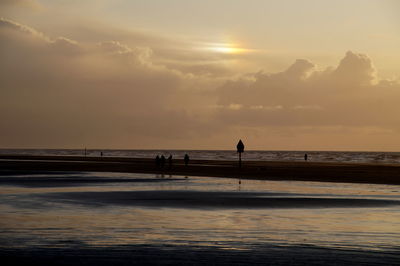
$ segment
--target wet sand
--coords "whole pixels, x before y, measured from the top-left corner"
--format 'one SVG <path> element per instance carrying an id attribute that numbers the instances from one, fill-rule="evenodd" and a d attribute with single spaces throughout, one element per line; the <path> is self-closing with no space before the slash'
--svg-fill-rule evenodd
<path id="1" fill-rule="evenodd" d="M 0 185 L 16 185 L 21 194 L 14 194 L 15 188 L 1 199 L 10 209 L 3 213 L 24 219 L 11 219 L 7 228 L 3 228 L 3 239 L 0 255 L 4 265 L 213 265 L 397 265 L 400 255 L 394 240 L 376 239 L 377 249 L 363 249 L 362 241 L 358 240 L 354 246 L 333 239 L 329 247 L 322 245 L 326 240 L 318 238 L 318 243 L 311 243 L 309 232 L 323 230 L 311 225 L 327 221 L 319 218 L 336 212 L 336 208 L 346 215 L 351 212 L 386 210 L 400 206 L 399 198 L 382 193 L 386 197 L 377 197 L 354 193 L 355 196 L 331 194 L 318 190 L 311 194 L 305 191 L 295 192 L 275 190 L 237 191 L 220 191 L 198 190 L 199 183 L 179 188 L 172 184 L 195 180 L 202 183 L 206 178 L 167 177 L 167 173 L 186 171 L 192 175 L 200 175 L 192 169 L 203 169 L 205 175 L 219 168 L 220 173 L 238 170 L 234 162 L 204 161 L 195 161 L 186 168 L 181 161 L 175 161 L 172 169 L 157 169 L 152 160 L 141 159 L 95 158 L 82 158 L 39 157 L 31 158 L 0 160 Z M 202 217 L 210 211 L 216 216 L 231 212 L 239 219 L 230 220 L 229 215 L 219 220 L 205 215 L 206 224 L 228 221 L 228 225 L 237 224 L 244 216 L 240 212 L 251 215 L 240 228 L 235 227 L 228 231 L 200 224 L 193 212 Z M 279 211 L 273 215 L 278 217 L 280 209 L 301 209 L 295 219 L 288 219 L 291 215 L 276 219 L 280 222 L 299 223 L 300 232 L 294 231 L 286 232 L 268 216 L 256 216 L 264 210 L 268 213 Z M 292 164 L 311 168 L 324 164 L 279 162 L 247 162 L 241 172 L 249 171 L 250 178 L 261 179 L 256 175 L 251 177 L 253 167 L 282 166 L 286 165 L 290 168 Z M 80 172 L 91 169 L 106 171 L 113 168 L 115 172 L 142 172 L 164 174 L 157 177 L 140 175 L 134 178 L 124 174 L 96 173 L 92 175 Z M 290 239 L 305 232 L 304 241 L 276 241 L 275 235 L 271 236 L 271 228 L 279 233 L 286 234 Z M 146 186 L 133 189 L 123 190 L 124 184 L 136 186 L 135 182 L 152 184 L 151 190 L 143 190 Z M 371 229 L 364 238 L 382 236 L 364 223 L 354 230 Z M 216 183 L 206 184 L 207 188 L 224 181 L 237 187 L 237 180 L 213 179 Z M 312 223 L 307 223 L 303 214 L 312 208 Z M 150 218 L 142 228 L 138 214 L 144 219 Z M 96 191 L 85 189 L 85 185 L 97 186 Z M 284 184 L 287 182 L 266 182 L 252 181 L 258 183 L 275 183 Z M 254 221 L 255 227 L 250 227 L 246 221 Z M 251 236 L 257 228 L 256 242 Z M 167 217 L 180 216 L 185 212 L 185 216 L 179 219 Z M 243 234 L 232 232 L 237 230 L 248 232 Z M 371 186 L 344 184 L 356 187 Z M 132 212 L 124 217 L 126 209 Z M 385 224 L 378 215 L 379 223 Z M 71 190 L 71 185 L 80 187 Z M 13 236 L 7 238 L 7 231 Z M 263 218 L 262 222 L 253 218 Z M 370 220 L 374 216 L 365 216 Z M 212 232 L 211 238 L 206 232 Z M 311 226 L 312 231 L 305 231 Z M 361 235 L 354 234 L 355 239 Z M 64 186 L 70 187 L 64 191 Z M 335 224 L 334 228 L 341 227 Z"/>
<path id="2" fill-rule="evenodd" d="M 366 252 L 354 250 L 323 248 L 310 245 L 294 246 L 296 245 L 281 246 L 259 245 L 255 249 L 243 250 L 232 250 L 220 248 L 199 246 L 153 245 L 131 245 L 112 247 L 88 247 L 76 242 L 76 248 L 40 248 L 28 250 L 8 249 L 0 249 L 3 265 L 283 265 L 394 265 L 398 265 L 398 254 L 375 252 Z"/>
<path id="3" fill-rule="evenodd" d="M 72 192 L 50 193 L 36 196 L 42 198 L 49 202 L 55 202 L 72 204 L 87 205 L 93 207 L 100 207 L 110 205 L 137 206 L 142 207 L 173 208 L 208 209 L 228 209 L 233 208 L 235 209 L 284 208 L 370 208 L 400 206 L 400 201 L 396 200 L 373 199 L 357 198 L 343 198 L 309 197 L 296 194 L 272 193 L 238 192 L 210 192 L 188 191 L 175 191 L 125 191 L 103 192 Z"/>
<path id="4" fill-rule="evenodd" d="M 243 161 L 242 168 L 238 168 L 238 162 L 230 161 L 208 160 L 191 160 L 188 166 L 184 165 L 183 160 L 173 160 L 173 164 L 170 168 L 168 163 L 162 168 L 156 166 L 153 159 L 116 157 L 95 157 L 73 156 L 39 156 L 17 155 L 0 155 L 0 175 L 5 174 L 10 175 L 28 171 L 31 174 L 35 172 L 52 171 L 87 171 L 110 172 L 151 173 L 169 175 L 196 176 L 222 177 L 233 178 L 267 180 L 288 180 L 332 182 L 388 184 L 400 185 L 400 165 L 392 164 L 350 163 L 307 162 L 269 161 Z"/>

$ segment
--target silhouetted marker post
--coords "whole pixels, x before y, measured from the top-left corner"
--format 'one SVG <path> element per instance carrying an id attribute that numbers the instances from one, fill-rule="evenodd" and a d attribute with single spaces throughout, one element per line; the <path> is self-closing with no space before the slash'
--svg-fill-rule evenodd
<path id="1" fill-rule="evenodd" d="M 239 155 L 239 168 L 241 168 L 241 155 L 244 151 L 244 145 L 242 141 L 240 139 L 237 145 L 237 151 Z"/>

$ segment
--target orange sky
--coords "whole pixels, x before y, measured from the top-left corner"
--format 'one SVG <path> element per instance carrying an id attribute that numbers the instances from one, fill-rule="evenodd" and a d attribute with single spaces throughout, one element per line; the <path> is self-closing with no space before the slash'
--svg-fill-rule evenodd
<path id="1" fill-rule="evenodd" d="M 399 113 L 400 85 L 398 77 L 400 70 L 400 23 L 396 12 L 400 7 L 397 1 L 239 1 L 185 1 L 181 0 L 163 1 L 62 1 L 17 0 L 0 2 L 0 122 L 0 148 L 99 148 L 153 149 L 164 148 L 187 149 L 231 149 L 240 137 L 248 149 L 299 150 L 358 150 L 399 151 L 400 123 Z"/>

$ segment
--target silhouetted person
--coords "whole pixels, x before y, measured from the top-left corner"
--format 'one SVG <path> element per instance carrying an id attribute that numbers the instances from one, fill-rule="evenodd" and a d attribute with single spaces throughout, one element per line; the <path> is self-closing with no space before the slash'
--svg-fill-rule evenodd
<path id="1" fill-rule="evenodd" d="M 187 154 L 184 155 L 184 160 L 185 166 L 187 166 L 189 162 L 190 158 L 189 160 L 189 155 Z"/>
<path id="2" fill-rule="evenodd" d="M 157 168 L 161 167 L 160 166 L 160 158 L 158 154 L 155 159 L 155 163 Z"/>
<path id="3" fill-rule="evenodd" d="M 166 160 L 165 156 L 163 155 L 161 155 L 160 162 L 160 163 L 161 168 L 165 168 L 164 167 Z"/>
<path id="4" fill-rule="evenodd" d="M 103 156 L 103 152 L 101 150 L 100 154 L 102 158 Z"/>
<path id="5" fill-rule="evenodd" d="M 308 155 L 306 153 L 304 156 L 304 160 L 307 161 L 308 159 Z"/>
<path id="6" fill-rule="evenodd" d="M 237 147 L 237 151 L 239 155 L 239 168 L 241 168 L 241 155 L 244 151 L 244 145 L 242 141 L 243 140 L 239 140 L 239 141 L 236 147 Z"/>
<path id="7" fill-rule="evenodd" d="M 170 170 L 172 167 L 172 155 L 169 155 L 168 159 L 167 157 L 169 168 Z"/>

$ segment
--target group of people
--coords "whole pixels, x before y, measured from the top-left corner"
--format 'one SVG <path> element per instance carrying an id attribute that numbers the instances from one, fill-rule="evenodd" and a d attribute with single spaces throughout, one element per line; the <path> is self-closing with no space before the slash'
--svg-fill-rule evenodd
<path id="1" fill-rule="evenodd" d="M 166 159 L 164 155 L 158 156 L 160 155 L 157 155 L 155 161 L 157 168 L 164 168 L 166 161 L 167 160 L 168 160 L 168 164 L 171 169 L 172 166 L 172 155 L 168 155 L 170 156 Z"/>
<path id="2" fill-rule="evenodd" d="M 164 168 L 165 165 L 168 160 L 168 166 L 171 170 L 172 166 L 172 156 L 171 153 L 167 159 L 164 155 L 159 156 L 158 154 L 155 159 L 155 163 L 157 168 Z M 187 166 L 189 162 L 190 159 L 188 154 L 185 154 L 184 156 L 184 160 L 185 166 Z"/>

